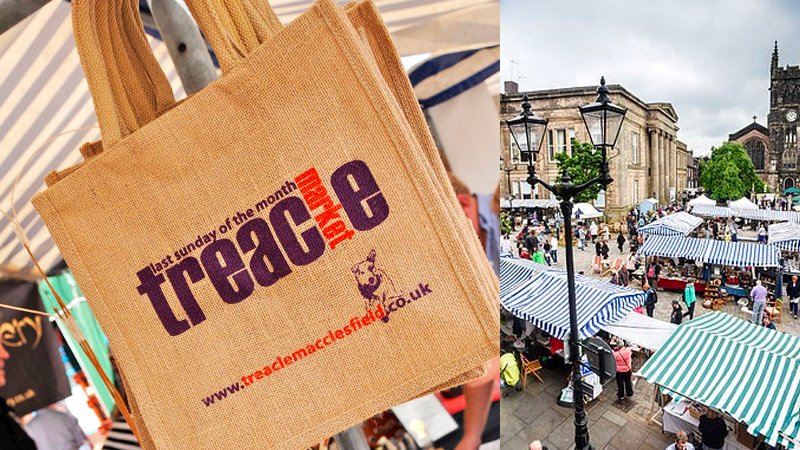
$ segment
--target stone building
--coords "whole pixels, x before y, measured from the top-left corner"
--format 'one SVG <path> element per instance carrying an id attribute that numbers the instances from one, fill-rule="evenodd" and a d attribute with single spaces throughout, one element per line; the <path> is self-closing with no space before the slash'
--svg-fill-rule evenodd
<path id="1" fill-rule="evenodd" d="M 680 193 L 687 187 L 688 165 L 691 155 L 684 144 L 677 139 L 678 117 L 671 103 L 646 103 L 620 85 L 608 85 L 611 101 L 628 109 L 615 149 L 610 152 L 610 175 L 614 180 L 605 194 L 605 206 L 608 218 L 615 221 L 645 199 L 654 196 L 663 204 L 673 198 L 680 198 Z M 520 112 L 523 95 L 527 94 L 534 113 L 549 120 L 547 130 L 537 158 L 537 175 L 544 180 L 554 181 L 558 175 L 555 154 L 570 151 L 570 141 L 573 137 L 580 142 L 591 142 L 578 108 L 595 101 L 597 86 L 579 87 L 523 92 L 519 92 L 516 82 L 505 82 L 505 94 L 501 95 L 501 121 L 515 116 Z M 518 150 L 513 144 L 504 122 L 501 129 L 501 168 L 512 168 L 507 181 L 505 172 L 501 190 L 502 197 L 507 199 L 509 180 L 514 198 L 552 198 L 551 194 L 540 186 L 532 193 L 525 180 L 527 175 L 525 164 L 520 162 Z"/>
<path id="2" fill-rule="evenodd" d="M 800 66 L 793 66 L 779 67 L 778 45 L 776 40 L 771 61 L 770 108 L 768 116 L 769 144 L 769 164 L 767 174 L 767 181 L 770 186 L 780 191 L 800 185 L 799 161 L 800 157 L 797 138 L 799 129 L 798 115 L 800 114 Z"/>
<path id="3" fill-rule="evenodd" d="M 755 168 L 757 175 L 766 183 L 773 188 L 777 184 L 775 167 L 776 165 L 775 161 L 770 162 L 770 134 L 768 128 L 756 122 L 757 117 L 753 116 L 754 122 L 730 135 L 728 141 L 742 144 L 745 148 Z"/>

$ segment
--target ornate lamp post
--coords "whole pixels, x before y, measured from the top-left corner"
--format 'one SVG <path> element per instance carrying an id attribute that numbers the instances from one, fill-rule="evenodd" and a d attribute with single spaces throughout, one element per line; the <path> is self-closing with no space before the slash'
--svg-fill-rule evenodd
<path id="1" fill-rule="evenodd" d="M 584 191 L 595 184 L 599 184 L 605 189 L 613 181 L 609 175 L 607 152 L 614 147 L 626 113 L 626 108 L 613 104 L 608 97 L 609 92 L 605 84 L 605 79 L 601 78 L 597 99 L 591 104 L 581 107 L 580 111 L 594 147 L 601 151 L 602 159 L 598 177 L 578 185 L 573 184 L 566 168 L 562 173 L 560 181 L 552 185 L 536 177 L 535 162 L 548 121 L 537 117 L 530 111 L 531 106 L 526 95 L 523 99 L 521 115 L 506 121 L 512 137 L 520 150 L 522 160 L 528 162 L 528 176 L 527 181 L 533 190 L 538 183 L 552 193 L 560 200 L 560 206 L 564 218 L 570 327 L 569 345 L 572 374 L 573 401 L 575 410 L 575 450 L 594 450 L 589 442 L 588 427 L 584 404 L 580 357 L 579 332 L 577 320 L 574 261 L 572 246 L 573 235 L 571 217 L 575 198 Z"/>

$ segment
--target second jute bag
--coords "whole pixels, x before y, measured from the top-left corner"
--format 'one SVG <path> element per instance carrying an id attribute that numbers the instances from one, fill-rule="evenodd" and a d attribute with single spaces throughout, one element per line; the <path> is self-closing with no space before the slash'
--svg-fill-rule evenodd
<path id="1" fill-rule="evenodd" d="M 92 88 L 106 149 L 33 200 L 106 332 L 155 448 L 301 448 L 474 368 L 497 353 L 497 315 L 486 299 L 492 294 L 482 274 L 485 259 L 450 252 L 466 237 L 459 235 L 410 127 L 344 13 L 329 1 L 323 0 L 242 60 L 224 78 L 140 128 L 135 117 L 103 114 L 125 102 Z M 161 106 L 171 103 L 158 96 L 134 95 L 127 102 Z M 144 86 L 154 77 L 140 74 L 133 78 Z M 98 70 L 81 54 L 85 70 Z M 74 1 L 75 12 L 90 1 Z M 96 45 L 116 45 L 114 39 Z M 121 77 L 108 71 L 108 80 Z"/>

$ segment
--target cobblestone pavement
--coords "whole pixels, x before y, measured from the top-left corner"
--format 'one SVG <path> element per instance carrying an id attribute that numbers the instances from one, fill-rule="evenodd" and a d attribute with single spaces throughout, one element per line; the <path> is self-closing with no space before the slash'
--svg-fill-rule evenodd
<path id="1" fill-rule="evenodd" d="M 574 436 L 573 410 L 559 406 L 556 401 L 561 389 L 566 386 L 567 368 L 556 370 L 542 370 L 543 383 L 529 375 L 527 390 L 519 392 L 513 391 L 501 401 L 501 448 L 512 450 L 526 450 L 531 441 L 539 439 L 551 450 L 569 450 L 573 448 Z M 670 435 L 662 434 L 659 424 L 648 424 L 654 393 L 653 386 L 642 379 L 635 380 L 634 406 L 627 412 L 616 407 L 616 386 L 613 380 L 606 384 L 600 397 L 587 405 L 590 441 L 596 450 L 606 449 L 633 450 L 662 450 L 672 442 Z M 682 293 L 660 290 L 654 317 L 660 320 L 669 321 L 671 299 L 680 299 Z M 586 252 L 573 248 L 576 272 L 583 271 L 586 276 L 597 276 L 590 271 L 595 249 L 587 243 Z M 782 324 L 776 324 L 781 331 L 800 336 L 800 321 L 792 318 L 785 304 Z M 723 307 L 723 311 L 745 320 L 749 320 L 750 314 L 741 311 L 740 306 L 732 302 Z M 609 243 L 611 260 L 621 255 L 616 246 L 616 234 L 612 233 Z M 559 247 L 556 267 L 565 268 L 565 247 Z M 697 304 L 695 311 L 695 317 L 710 311 Z M 630 254 L 627 241 L 622 255 L 625 259 Z M 634 363 L 635 371 L 639 367 Z"/>

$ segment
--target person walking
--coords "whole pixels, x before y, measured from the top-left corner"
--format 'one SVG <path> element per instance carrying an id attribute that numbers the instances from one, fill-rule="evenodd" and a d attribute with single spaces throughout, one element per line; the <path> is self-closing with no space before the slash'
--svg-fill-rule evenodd
<path id="1" fill-rule="evenodd" d="M 767 241 L 767 232 L 762 222 L 758 229 L 758 237 L 757 242 L 762 243 L 766 243 Z"/>
<path id="2" fill-rule="evenodd" d="M 621 231 L 618 235 L 617 240 L 617 244 L 620 254 L 624 253 L 623 252 L 623 246 L 626 241 L 626 239 Z"/>
<path id="3" fill-rule="evenodd" d="M 647 281 L 650 285 L 655 291 L 657 288 L 657 284 L 661 268 L 659 264 L 657 259 L 654 259 L 650 264 L 647 270 Z"/>
<path id="4" fill-rule="evenodd" d="M 757 280 L 755 285 L 750 292 L 750 296 L 753 301 L 753 311 L 751 319 L 751 322 L 757 324 L 761 324 L 764 311 L 767 294 L 767 290 L 762 285 L 761 280 Z"/>
<path id="5" fill-rule="evenodd" d="M 585 251 L 586 239 L 586 231 L 584 227 L 583 226 L 579 226 L 577 230 L 578 242 L 578 246 L 579 250 L 584 251 Z"/>
<path id="6" fill-rule="evenodd" d="M 793 275 L 788 283 L 787 282 L 786 292 L 789 302 L 790 311 L 794 319 L 798 319 L 798 303 L 800 300 L 800 282 L 797 275 Z"/>
<path id="7" fill-rule="evenodd" d="M 614 350 L 613 352 L 616 362 L 616 372 L 617 394 L 618 400 L 629 399 L 633 398 L 632 371 L 631 356 L 632 352 L 629 348 L 625 347 L 621 339 L 616 339 L 612 342 Z"/>
<path id="8" fill-rule="evenodd" d="M 597 223 L 594 221 L 592 221 L 589 228 L 589 234 L 591 239 L 593 243 L 595 243 L 598 237 L 598 231 L 599 229 Z"/>
<path id="9" fill-rule="evenodd" d="M 698 428 L 701 435 L 701 446 L 703 450 L 722 450 L 725 446 L 725 438 L 728 433 L 727 426 L 724 419 L 714 409 L 708 409 L 706 413 L 700 416 Z"/>
<path id="10" fill-rule="evenodd" d="M 595 246 L 595 250 L 596 256 L 601 257 L 602 257 L 602 243 L 599 239 L 594 242 Z"/>
<path id="11" fill-rule="evenodd" d="M 533 248 L 532 260 L 535 262 L 543 265 L 547 263 L 544 254 L 538 246 L 537 246 Z"/>
<path id="12" fill-rule="evenodd" d="M 649 284 L 645 282 L 643 289 L 646 292 L 645 309 L 648 317 L 653 317 L 655 306 L 657 302 L 657 293 L 653 290 Z"/>
<path id="13" fill-rule="evenodd" d="M 609 248 L 606 240 L 603 240 L 601 246 L 601 254 L 604 260 L 609 258 Z"/>
<path id="14" fill-rule="evenodd" d="M 524 244 L 529 253 L 533 254 L 534 250 L 533 249 L 538 246 L 538 239 L 536 238 L 534 230 L 530 228 L 528 235 L 525 237 Z"/>
<path id="15" fill-rule="evenodd" d="M 553 263 L 558 263 L 557 252 L 559 241 L 559 239 L 554 235 L 552 235 L 550 239 L 551 254 L 551 258 Z"/>
<path id="16" fill-rule="evenodd" d="M 677 324 L 675 325 L 680 325 L 682 322 L 683 315 L 681 307 L 677 299 L 673 299 L 671 303 L 672 305 L 672 312 L 670 318 L 670 323 Z"/>
<path id="17" fill-rule="evenodd" d="M 551 251 L 550 240 L 546 238 L 544 239 L 543 248 L 543 252 L 545 260 L 548 266 L 551 266 Z"/>
<path id="18" fill-rule="evenodd" d="M 687 312 L 683 314 L 683 317 L 689 316 L 689 319 L 692 320 L 696 303 L 696 295 L 695 291 L 694 282 L 690 277 L 687 281 L 686 286 L 683 292 L 683 298 L 684 302 L 687 306 Z"/>

